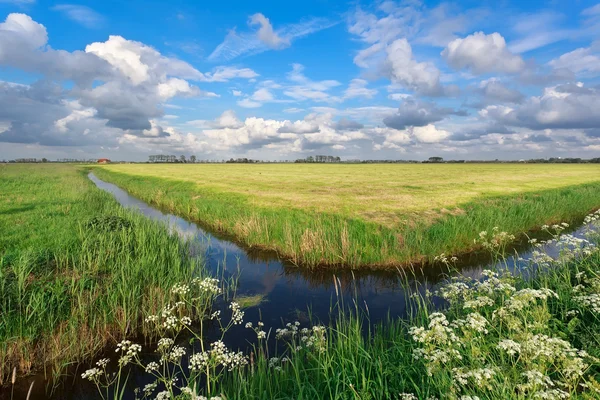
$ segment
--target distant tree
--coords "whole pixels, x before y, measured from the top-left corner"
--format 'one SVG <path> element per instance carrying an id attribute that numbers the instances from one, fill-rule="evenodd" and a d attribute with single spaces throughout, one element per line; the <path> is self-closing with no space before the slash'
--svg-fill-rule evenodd
<path id="1" fill-rule="evenodd" d="M 438 163 L 443 162 L 443 158 L 441 157 L 431 157 L 427 160 L 431 163 Z"/>
<path id="2" fill-rule="evenodd" d="M 192 163 L 196 163 L 196 157 L 197 156 L 193 155 L 191 156 L 190 157 L 190 162 Z"/>
<path id="3" fill-rule="evenodd" d="M 45 163 L 49 162 L 48 161 L 46 158 L 42 158 L 42 162 Z"/>
<path id="4" fill-rule="evenodd" d="M 309 162 L 314 162 L 314 157 L 312 156 L 308 156 L 310 157 L 307 157 L 306 161 Z"/>
<path id="5" fill-rule="evenodd" d="M 342 161 L 341 160 L 341 159 L 338 155 L 336 158 L 335 156 L 335 161 L 338 162 Z"/>
<path id="6" fill-rule="evenodd" d="M 180 162 L 182 163 L 186 163 L 186 159 L 185 155 L 181 155 L 180 158 Z"/>

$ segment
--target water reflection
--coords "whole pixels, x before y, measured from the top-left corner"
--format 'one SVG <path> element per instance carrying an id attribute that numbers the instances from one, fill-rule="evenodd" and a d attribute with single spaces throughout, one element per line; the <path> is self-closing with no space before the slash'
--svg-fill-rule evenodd
<path id="1" fill-rule="evenodd" d="M 411 290 L 433 289 L 447 278 L 449 270 L 442 264 L 417 266 L 407 270 L 359 270 L 311 269 L 299 267 L 279 259 L 275 253 L 255 250 L 247 251 L 224 236 L 207 232 L 198 225 L 171 214 L 164 213 L 131 196 L 115 185 L 105 182 L 90 173 L 89 178 L 100 188 L 113 194 L 121 205 L 137 209 L 149 218 L 166 222 L 172 230 L 190 243 L 194 253 L 203 255 L 210 271 L 224 270 L 227 277 L 238 276 L 238 295 L 262 295 L 265 299 L 256 310 L 249 310 L 247 315 L 257 314 L 259 308 L 264 322 L 280 323 L 291 318 L 310 307 L 313 316 L 326 323 L 329 319 L 332 301 L 337 299 L 334 279 L 338 280 L 345 302 L 350 303 L 355 298 L 359 303 L 368 305 L 371 322 L 376 323 L 390 316 L 395 317 L 406 317 L 406 299 Z M 490 267 L 490 256 L 484 253 L 469 253 L 459 258 L 455 268 L 465 276 L 477 278 L 483 269 Z M 527 259 L 530 249 L 527 239 L 523 237 L 512 249 Z M 520 269 L 525 263 L 514 257 L 509 257 L 506 264 Z M 543 238 L 543 231 L 529 235 Z"/>

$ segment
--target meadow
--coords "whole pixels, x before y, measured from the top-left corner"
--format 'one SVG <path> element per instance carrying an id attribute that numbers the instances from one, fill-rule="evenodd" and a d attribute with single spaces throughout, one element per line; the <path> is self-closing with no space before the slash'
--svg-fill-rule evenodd
<path id="1" fill-rule="evenodd" d="M 243 245 L 275 251 L 292 262 L 307 266 L 394 267 L 434 260 L 440 253 L 457 254 L 477 249 L 472 240 L 478 232 L 498 226 L 514 235 L 542 225 L 579 218 L 600 206 L 597 194 L 600 190 L 600 167 L 595 165 L 525 164 L 441 164 L 330 165 L 316 164 L 202 165 L 131 164 L 127 165 L 109 165 L 93 169 L 99 177 L 116 184 L 145 201 L 230 236 Z"/>
<path id="2" fill-rule="evenodd" d="M 189 258 L 186 244 L 170 234 L 165 226 L 152 222 L 135 212 L 122 209 L 110 195 L 96 188 L 80 167 L 69 165 L 0 165 L 0 384 L 6 384 L 30 373 L 41 373 L 51 381 L 79 363 L 92 359 L 118 340 L 151 332 L 144 328 L 143 316 L 150 310 L 161 310 L 172 298 L 171 288 L 175 282 L 186 281 L 202 275 L 201 262 Z"/>

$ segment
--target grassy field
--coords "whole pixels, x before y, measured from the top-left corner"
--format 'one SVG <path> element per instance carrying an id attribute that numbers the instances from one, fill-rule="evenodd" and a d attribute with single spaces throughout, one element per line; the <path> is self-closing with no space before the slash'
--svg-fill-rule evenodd
<path id="1" fill-rule="evenodd" d="M 0 165 L 0 384 L 8 382 L 15 367 L 18 376 L 33 372 L 43 372 L 56 375 L 64 372 L 66 367 L 92 358 L 112 343 L 144 331 L 142 316 L 150 310 L 158 311 L 172 298 L 171 286 L 177 282 L 190 280 L 197 264 L 188 258 L 186 245 L 168 233 L 167 228 L 119 206 L 110 195 L 96 188 L 80 167 L 68 165 Z"/>
<path id="2" fill-rule="evenodd" d="M 294 262 L 309 265 L 392 266 L 432 259 L 439 254 L 464 252 L 473 248 L 472 238 L 482 230 L 491 230 L 495 225 L 511 233 L 523 232 L 536 226 L 581 216 L 600 205 L 600 165 L 487 164 L 327 165 L 287 164 L 235 165 L 138 165 L 111 165 L 97 168 L 98 176 L 117 184 L 142 199 L 231 235 L 245 245 L 275 250 Z"/>

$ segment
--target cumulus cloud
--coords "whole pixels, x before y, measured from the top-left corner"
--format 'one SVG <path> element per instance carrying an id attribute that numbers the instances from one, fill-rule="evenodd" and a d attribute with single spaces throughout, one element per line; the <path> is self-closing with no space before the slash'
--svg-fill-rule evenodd
<path id="1" fill-rule="evenodd" d="M 508 87 L 498 79 L 492 78 L 481 82 L 476 89 L 475 92 L 481 95 L 483 98 L 484 103 L 493 103 L 497 102 L 508 103 L 520 103 L 525 97 L 522 93 L 515 89 Z"/>
<path id="2" fill-rule="evenodd" d="M 442 55 L 453 69 L 467 69 L 476 74 L 482 74 L 492 72 L 515 73 L 522 71 L 525 67 L 525 63 L 521 57 L 510 52 L 506 45 L 505 39 L 498 32 L 487 35 L 482 32 L 478 32 L 461 39 L 456 39 L 449 43 L 442 53 Z"/>
<path id="3" fill-rule="evenodd" d="M 425 143 L 436 143 L 441 141 L 445 139 L 450 136 L 449 132 L 445 130 L 436 128 L 434 125 L 430 124 L 425 126 L 413 127 L 410 130 L 411 134 L 420 142 Z"/>
<path id="4" fill-rule="evenodd" d="M 76 146 L 107 144 L 118 144 L 123 137 L 152 138 L 165 138 L 171 134 L 168 129 L 159 125 L 157 120 L 164 115 L 162 105 L 171 98 L 197 96 L 215 97 L 214 93 L 201 90 L 189 81 L 223 80 L 241 73 L 218 69 L 214 74 L 205 75 L 187 63 L 177 59 L 164 56 L 150 46 L 118 36 L 111 36 L 104 42 L 97 42 L 87 45 L 84 51 L 68 52 L 47 47 L 48 35 L 45 27 L 24 14 L 9 14 L 4 22 L 0 23 L 0 64 L 43 75 L 40 82 L 27 86 L 3 83 L 0 87 L 0 98 L 6 103 L 1 105 L 0 121 L 5 125 L 11 125 L 0 137 L 0 141 L 18 143 L 36 143 L 52 146 Z M 62 87 L 62 81 L 72 81 L 73 85 Z M 58 82 L 50 84 L 53 79 Z"/>
<path id="5" fill-rule="evenodd" d="M 250 117 L 240 121 L 232 111 L 228 111 L 215 121 L 198 120 L 188 123 L 202 130 L 198 133 L 200 140 L 208 142 L 213 150 L 227 150 L 237 153 L 260 149 L 269 149 L 283 154 L 306 151 L 341 149 L 340 146 L 368 139 L 368 135 L 362 124 L 346 119 L 336 120 L 332 114 L 326 113 L 312 113 L 299 120 L 279 120 Z M 224 117 L 229 122 L 224 124 Z"/>
<path id="6" fill-rule="evenodd" d="M 562 85 L 546 88 L 541 96 L 533 96 L 517 107 L 489 106 L 480 112 L 483 117 L 492 119 L 509 126 L 525 127 L 536 130 L 549 129 L 594 129 L 600 126 L 600 115 L 597 111 L 600 106 L 600 91 L 596 88 L 587 88 L 582 83 L 575 85 Z"/>
<path id="7" fill-rule="evenodd" d="M 412 126 L 421 127 L 440 121 L 449 115 L 455 113 L 451 108 L 440 108 L 431 103 L 417 101 L 411 98 L 403 101 L 395 113 L 383 119 L 384 124 L 389 127 L 400 130 Z"/>
<path id="8" fill-rule="evenodd" d="M 443 91 L 440 81 L 440 72 L 433 64 L 426 62 L 417 62 L 413 57 L 412 48 L 406 39 L 398 39 L 391 43 L 386 49 L 386 71 L 392 82 L 400 84 L 407 88 L 426 95 L 440 95 Z"/>

